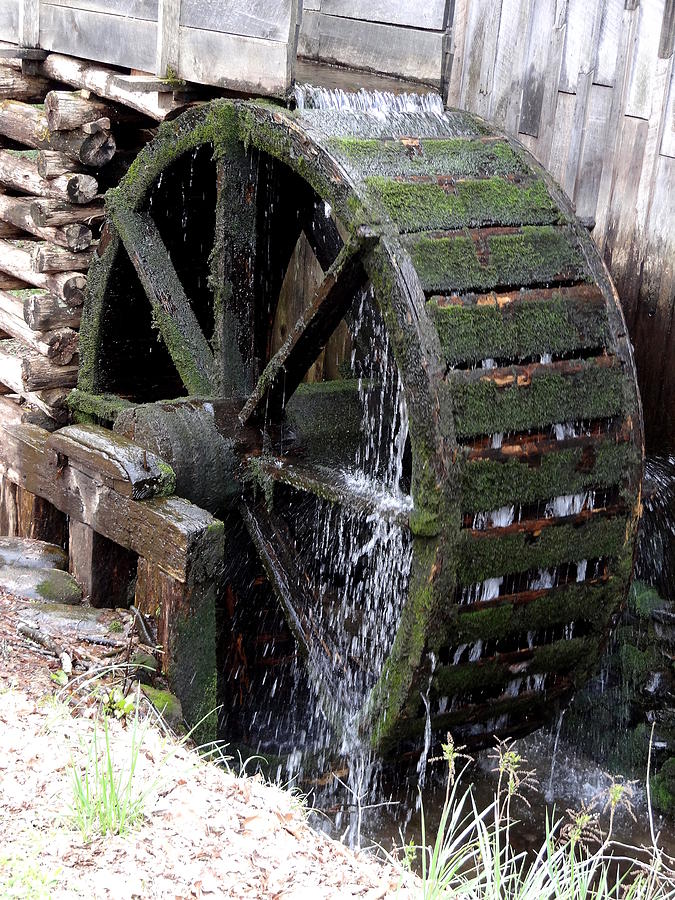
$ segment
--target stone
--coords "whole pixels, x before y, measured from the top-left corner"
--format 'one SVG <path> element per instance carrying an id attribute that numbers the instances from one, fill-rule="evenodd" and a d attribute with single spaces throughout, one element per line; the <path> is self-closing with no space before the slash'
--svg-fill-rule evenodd
<path id="1" fill-rule="evenodd" d="M 2 565 L 0 569 L 0 589 L 14 596 L 25 599 L 60 603 L 70 605 L 80 604 L 82 600 L 82 591 L 80 587 L 70 574 L 60 569 L 50 568 L 34 568 Z"/>
<path id="2" fill-rule="evenodd" d="M 19 537 L 0 537 L 0 566 L 15 566 L 32 569 L 59 569 L 66 570 L 68 566 L 68 557 L 64 550 L 56 545 L 39 540 Z"/>
<path id="3" fill-rule="evenodd" d="M 142 691 L 147 698 L 162 716 L 166 722 L 173 730 L 178 731 L 183 730 L 183 715 L 180 700 L 173 694 L 166 690 L 162 690 L 154 688 L 148 685 L 142 685 Z"/>

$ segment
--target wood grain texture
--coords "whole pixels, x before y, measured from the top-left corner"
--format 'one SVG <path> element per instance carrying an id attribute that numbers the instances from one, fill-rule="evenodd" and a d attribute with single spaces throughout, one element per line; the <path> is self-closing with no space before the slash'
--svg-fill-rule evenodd
<path id="1" fill-rule="evenodd" d="M 14 43 L 18 43 L 19 37 L 19 0 L 4 0 L 0 5 L 0 40 L 8 41 Z"/>
<path id="2" fill-rule="evenodd" d="M 291 23 L 294 18 L 294 6 L 297 0 L 230 0 L 226 4 L 220 0 L 180 0 L 180 25 L 188 27 L 260 38 L 266 40 L 288 42 L 290 35 Z"/>
<path id="3" fill-rule="evenodd" d="M 400 25 L 431 30 L 443 30 L 446 0 L 426 0 L 422 4 L 415 0 L 321 0 L 321 11 L 326 14 L 366 21 Z"/>
<path id="4" fill-rule="evenodd" d="M 158 21 L 156 55 L 156 73 L 161 77 L 166 77 L 170 72 L 177 73 L 179 66 L 179 30 L 181 11 L 181 0 L 159 0 L 158 7 Z"/>

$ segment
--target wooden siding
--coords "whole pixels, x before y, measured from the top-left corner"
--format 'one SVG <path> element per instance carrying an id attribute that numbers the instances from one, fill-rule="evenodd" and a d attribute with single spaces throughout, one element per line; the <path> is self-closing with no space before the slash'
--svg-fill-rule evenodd
<path id="1" fill-rule="evenodd" d="M 297 53 L 304 58 L 387 74 L 442 87 L 449 69 L 450 57 L 450 33 L 449 22 L 453 0 L 337 0 L 305 0 Z"/>
<path id="2" fill-rule="evenodd" d="M 292 82 L 296 52 L 299 0 L 38 0 L 0 0 L 0 39 L 95 61 L 164 75 L 171 74 L 185 80 L 258 94 L 285 95 Z"/>
<path id="3" fill-rule="evenodd" d="M 675 306 L 675 69 L 672 62 L 675 36 L 675 0 L 456 0 L 453 27 L 454 57 L 447 98 L 449 104 L 477 112 L 520 139 L 566 190 L 581 217 L 595 224 L 592 233 L 609 266 L 622 301 L 633 343 L 645 413 L 648 441 L 654 449 L 675 449 L 675 330 L 672 325 Z"/>

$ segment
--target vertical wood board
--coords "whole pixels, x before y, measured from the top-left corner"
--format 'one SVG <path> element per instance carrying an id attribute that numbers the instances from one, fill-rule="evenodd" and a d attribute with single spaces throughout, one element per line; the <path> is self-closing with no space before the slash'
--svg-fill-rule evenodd
<path id="1" fill-rule="evenodd" d="M 522 80 L 526 56 L 526 42 L 531 0 L 502 0 L 498 41 L 495 62 L 490 120 L 513 133 L 517 133 L 522 89 Z"/>
<path id="2" fill-rule="evenodd" d="M 556 3 L 551 0 L 533 0 L 532 11 L 529 22 L 527 53 L 520 114 L 519 133 L 535 137 L 539 136 L 547 77 L 555 63 L 556 47 L 559 37 L 556 33 L 557 16 Z"/>
<path id="3" fill-rule="evenodd" d="M 623 0 L 604 0 L 602 8 L 594 66 L 595 75 L 594 83 L 611 87 L 615 85 L 616 72 L 623 21 L 624 7 Z"/>
<path id="4" fill-rule="evenodd" d="M 165 77 L 172 72 L 177 73 L 179 68 L 179 28 L 181 8 L 181 0 L 159 0 L 156 55 L 156 74 L 161 77 Z"/>
<path id="5" fill-rule="evenodd" d="M 650 0 L 650 3 L 641 3 L 636 13 L 639 17 L 627 95 L 625 114 L 649 120 L 651 113 L 652 97 L 656 72 L 657 50 L 659 42 L 665 5 L 665 0 Z"/>
<path id="6" fill-rule="evenodd" d="M 0 5 L 0 40 L 8 41 L 14 43 L 19 43 L 19 0 L 1 0 Z"/>
<path id="7" fill-rule="evenodd" d="M 611 143 L 608 125 L 611 109 L 613 88 L 604 85 L 592 84 L 590 88 L 588 107 L 574 194 L 577 215 L 584 219 L 595 219 L 601 179 L 604 164 L 611 165 L 610 153 Z"/>
<path id="8" fill-rule="evenodd" d="M 22 46 L 35 48 L 39 46 L 39 22 L 40 4 L 39 0 L 19 0 L 19 38 Z"/>
<path id="9" fill-rule="evenodd" d="M 660 148 L 660 154 L 668 157 L 675 158 L 675 65 L 671 72 L 671 74 L 668 97 L 664 113 L 662 138 Z"/>

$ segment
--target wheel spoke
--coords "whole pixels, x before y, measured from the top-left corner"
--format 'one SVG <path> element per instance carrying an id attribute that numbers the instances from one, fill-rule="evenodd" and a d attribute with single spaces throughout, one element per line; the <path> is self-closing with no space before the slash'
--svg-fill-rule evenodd
<path id="1" fill-rule="evenodd" d="M 221 391 L 224 395 L 242 397 L 254 384 L 258 371 L 253 369 L 255 320 L 254 280 L 254 264 L 256 251 L 257 165 L 253 163 L 241 145 L 237 145 L 217 161 L 216 233 L 210 264 L 210 283 L 213 291 L 216 314 L 213 343 L 216 357 Z"/>
<path id="2" fill-rule="evenodd" d="M 318 601 L 311 588 L 306 575 L 299 569 L 296 554 L 284 523 L 262 506 L 241 502 L 240 511 L 247 529 L 301 652 L 305 656 L 315 684 L 328 698 L 336 696 L 336 680 L 344 669 L 344 664 L 340 654 L 318 623 Z"/>
<path id="3" fill-rule="evenodd" d="M 367 277 L 362 260 L 367 245 L 373 241 L 372 235 L 358 237 L 344 247 L 320 284 L 312 301 L 298 321 L 288 338 L 266 366 L 254 390 L 243 407 L 239 417 L 242 425 L 266 406 L 270 418 L 274 420 L 300 383 L 306 372 L 322 351 L 334 330 L 349 309 L 356 291 L 366 282 Z"/>
<path id="4" fill-rule="evenodd" d="M 119 214 L 113 209 L 113 221 L 153 308 L 154 316 L 165 343 L 186 389 L 191 393 L 213 393 L 215 388 L 213 374 L 213 355 L 183 288 L 160 234 L 151 216 L 146 212 L 127 212 Z"/>
<path id="5" fill-rule="evenodd" d="M 370 483 L 351 478 L 346 472 L 327 466 L 290 461 L 286 458 L 265 456 L 256 460 L 256 465 L 263 476 L 339 505 L 364 517 L 377 513 L 379 518 L 386 519 L 404 527 L 409 525 L 410 508 L 405 495 L 401 496 L 374 481 Z"/>

